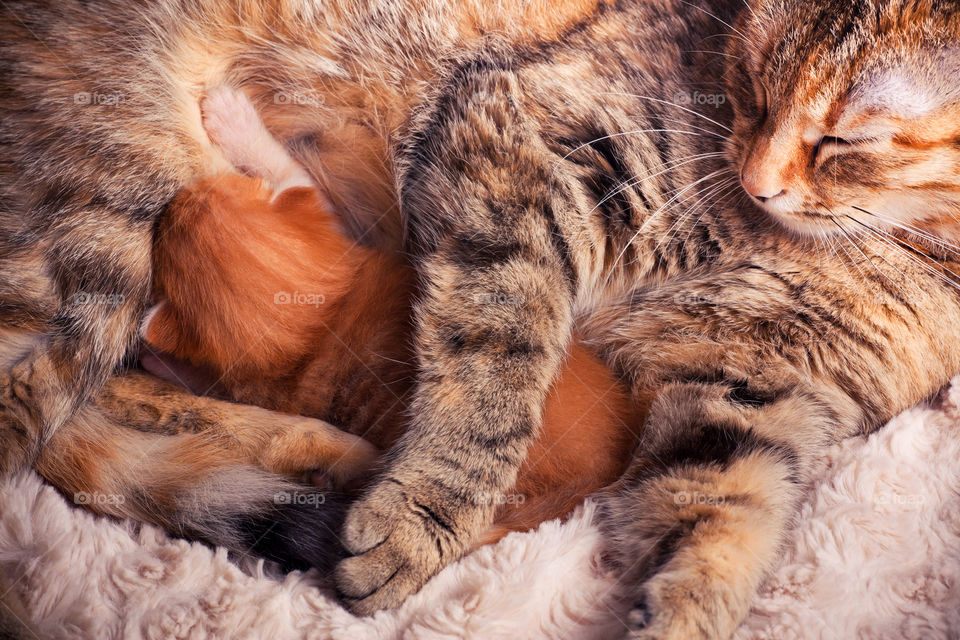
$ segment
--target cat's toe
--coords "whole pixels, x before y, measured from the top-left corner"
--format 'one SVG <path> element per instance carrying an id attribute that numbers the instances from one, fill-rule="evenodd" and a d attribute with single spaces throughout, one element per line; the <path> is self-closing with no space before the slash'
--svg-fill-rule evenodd
<path id="1" fill-rule="evenodd" d="M 388 479 L 378 483 L 350 510 L 343 531 L 342 538 L 347 551 L 354 554 L 341 562 L 336 571 L 336 581 L 342 600 L 357 615 L 371 615 L 379 610 L 398 606 L 463 549 L 453 534 L 453 527 L 441 519 L 429 506 L 428 498 Z"/>
<path id="2" fill-rule="evenodd" d="M 738 597 L 736 593 L 725 589 L 723 583 L 714 583 L 709 575 L 698 571 L 673 570 L 660 572 L 643 584 L 635 595 L 634 602 L 624 621 L 629 630 L 627 637 L 631 640 L 727 640 L 737 625 L 738 616 L 732 615 L 730 602 Z"/>
<path id="3" fill-rule="evenodd" d="M 641 599 L 634 603 L 627 615 L 627 625 L 632 630 L 641 630 L 645 628 L 650 620 L 650 614 L 645 599 Z"/>

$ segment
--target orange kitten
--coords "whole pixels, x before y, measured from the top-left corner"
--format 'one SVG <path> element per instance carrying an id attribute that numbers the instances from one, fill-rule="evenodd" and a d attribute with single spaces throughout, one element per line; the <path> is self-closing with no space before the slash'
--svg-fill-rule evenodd
<path id="1" fill-rule="evenodd" d="M 159 228 L 155 250 L 155 298 L 163 301 L 146 319 L 142 333 L 149 347 L 210 371 L 220 393 L 233 400 L 328 420 L 387 449 L 401 435 L 406 425 L 407 395 L 416 374 L 408 348 L 414 273 L 400 255 L 359 246 L 339 232 L 329 202 L 315 186 L 270 187 L 260 178 L 232 174 L 207 178 L 185 189 L 173 202 Z M 580 345 L 574 345 L 546 405 L 543 432 L 531 448 L 512 495 L 475 497 L 501 504 L 495 525 L 480 541 L 493 542 L 509 530 L 525 530 L 568 512 L 588 494 L 614 481 L 620 474 L 632 448 L 638 419 L 624 388 L 607 367 Z M 271 138 L 242 94 L 220 90 L 203 104 L 209 134 L 233 163 L 261 176 L 295 176 L 299 167 Z M 183 376 L 187 369 L 175 363 L 166 372 L 153 361 L 145 364 L 163 377 Z M 490 304 L 510 303 L 491 299 Z"/>

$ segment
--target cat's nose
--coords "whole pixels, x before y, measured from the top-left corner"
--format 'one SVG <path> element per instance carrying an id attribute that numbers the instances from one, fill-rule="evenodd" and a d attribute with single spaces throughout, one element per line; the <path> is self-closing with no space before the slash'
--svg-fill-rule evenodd
<path id="1" fill-rule="evenodd" d="M 771 199 L 784 195 L 786 191 L 781 182 L 774 177 L 769 175 L 757 175 L 753 173 L 745 171 L 741 173 L 741 182 L 744 188 L 748 193 L 759 201 L 764 203 Z"/>

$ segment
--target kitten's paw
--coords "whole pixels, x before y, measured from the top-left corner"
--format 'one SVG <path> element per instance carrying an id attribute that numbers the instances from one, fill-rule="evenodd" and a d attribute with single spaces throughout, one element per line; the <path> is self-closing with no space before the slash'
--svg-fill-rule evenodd
<path id="1" fill-rule="evenodd" d="M 218 87 L 208 91 L 200 103 L 203 125 L 211 141 L 218 146 L 230 162 L 235 166 L 241 168 L 252 169 L 258 146 L 264 144 L 264 139 L 270 137 L 256 108 L 243 92 L 229 87 Z"/>
<path id="2" fill-rule="evenodd" d="M 336 571 L 336 582 L 343 601 L 355 614 L 370 615 L 379 610 L 398 606 L 446 564 L 460 556 L 464 549 L 455 532 L 454 523 L 447 520 L 436 496 L 418 496 L 412 486 L 389 477 L 377 483 L 368 494 L 351 508 L 344 527 L 341 541 L 352 556 L 341 562 Z"/>
<path id="3" fill-rule="evenodd" d="M 382 452 L 366 440 L 338 429 L 322 421 L 305 418 L 282 426 L 260 454 L 259 464 L 271 472 L 286 475 L 301 475 L 308 472 L 312 475 L 310 482 L 318 486 L 330 486 L 339 490 L 351 491 L 374 474 Z"/>
<path id="4" fill-rule="evenodd" d="M 659 573 L 645 583 L 627 616 L 626 623 L 630 630 L 628 636 L 629 640 L 728 640 L 738 623 L 730 613 L 728 598 L 737 598 L 734 592 L 723 593 L 722 585 L 711 585 L 711 579 L 694 571 L 671 571 Z"/>

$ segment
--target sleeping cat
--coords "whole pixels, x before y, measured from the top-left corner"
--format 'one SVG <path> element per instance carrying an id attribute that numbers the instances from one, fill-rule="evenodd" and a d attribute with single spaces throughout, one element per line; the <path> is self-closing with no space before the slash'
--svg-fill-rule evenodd
<path id="1" fill-rule="evenodd" d="M 487 3 L 174 0 L 149 2 L 5 2 L 0 37 L 0 296 L 4 371 L 2 469 L 17 468 L 78 425 L 114 424 L 100 404 L 74 411 L 99 390 L 130 347 L 149 287 L 153 223 L 168 200 L 221 159 L 203 141 L 196 92 L 225 83 L 250 91 L 271 132 L 312 149 L 301 158 L 312 175 L 321 175 L 352 231 L 372 226 L 378 240 L 392 235 L 371 222 L 399 200 L 408 251 L 419 275 L 413 346 L 418 366 L 409 428 L 389 453 L 389 465 L 348 514 L 342 537 L 351 556 L 339 565 L 336 578 L 345 603 L 358 614 L 396 605 L 469 547 L 493 519 L 494 507 L 468 498 L 510 488 L 542 421 L 543 404 L 575 328 L 638 393 L 656 390 L 639 447 L 616 491 L 602 498 L 602 521 L 632 609 L 628 622 L 634 638 L 722 638 L 731 635 L 784 542 L 814 455 L 839 438 L 868 432 L 939 388 L 960 366 L 960 326 L 943 320 L 960 312 L 953 237 L 957 204 L 959 6 L 951 0 L 691 0 L 649 0 Z M 113 407 L 151 407 L 153 396 L 121 387 Z M 523 304 L 483 305 L 487 293 Z"/>
<path id="2" fill-rule="evenodd" d="M 327 420 L 387 450 L 402 435 L 414 373 L 408 342 L 413 273 L 399 254 L 356 245 L 337 229 L 338 222 L 324 193 L 265 129 L 252 103 L 239 91 L 218 87 L 203 100 L 204 128 L 230 161 L 249 175 L 221 174 L 198 181 L 177 195 L 158 224 L 154 260 L 154 297 L 161 302 L 148 312 L 140 330 L 150 350 L 142 360 L 149 371 L 174 383 L 183 383 L 200 393 L 212 391 L 227 399 Z M 621 382 L 581 345 L 573 344 L 546 404 L 544 426 L 509 494 L 475 496 L 500 506 L 495 523 L 477 542 L 494 542 L 510 530 L 526 530 L 567 513 L 587 494 L 613 482 L 623 471 L 636 436 L 639 410 L 632 407 Z M 339 481 L 370 473 L 368 461 L 347 448 L 335 462 Z M 343 443 L 342 435 L 333 430 L 313 436 Z M 331 456 L 316 461 L 329 474 Z M 488 304 L 510 304 L 514 301 L 490 299 Z"/>

